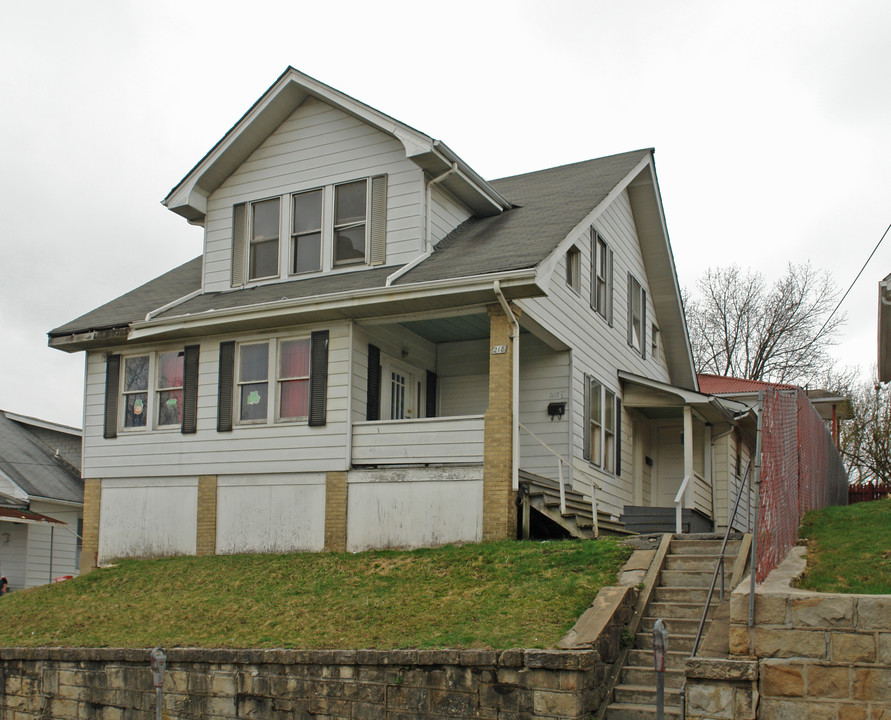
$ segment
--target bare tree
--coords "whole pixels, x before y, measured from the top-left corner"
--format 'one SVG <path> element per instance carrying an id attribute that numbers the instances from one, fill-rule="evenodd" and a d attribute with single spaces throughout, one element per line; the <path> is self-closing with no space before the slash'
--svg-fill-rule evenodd
<path id="1" fill-rule="evenodd" d="M 750 270 L 744 272 L 736 265 L 708 270 L 697 284 L 699 295 L 685 298 L 688 326 L 698 372 L 804 385 L 811 384 L 833 364 L 826 350 L 834 344 L 837 332 L 844 321 L 844 316 L 829 317 L 836 304 L 836 289 L 828 274 L 815 271 L 809 264 L 797 265 L 789 264 L 785 275 L 768 288 L 761 273 Z"/>

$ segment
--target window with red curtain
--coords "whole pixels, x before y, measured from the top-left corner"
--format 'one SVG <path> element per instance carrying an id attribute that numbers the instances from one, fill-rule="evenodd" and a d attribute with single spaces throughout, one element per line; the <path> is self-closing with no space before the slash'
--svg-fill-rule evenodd
<path id="1" fill-rule="evenodd" d="M 278 374 L 279 392 L 279 419 L 286 420 L 300 419 L 308 417 L 309 397 L 310 351 L 310 339 L 300 339 L 298 340 L 284 340 L 279 343 L 279 370 Z"/>
<path id="2" fill-rule="evenodd" d="M 172 351 L 159 353 L 158 357 L 157 384 L 158 426 L 165 426 L 180 425 L 182 421 L 184 351 Z"/>

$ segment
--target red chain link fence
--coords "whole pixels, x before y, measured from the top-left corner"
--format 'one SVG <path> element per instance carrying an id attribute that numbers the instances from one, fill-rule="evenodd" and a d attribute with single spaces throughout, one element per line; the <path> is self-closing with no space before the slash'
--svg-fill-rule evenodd
<path id="1" fill-rule="evenodd" d="M 759 516 L 757 532 L 758 551 L 756 581 L 761 583 L 768 573 L 780 563 L 795 544 L 801 518 L 808 510 L 847 503 L 847 476 L 838 453 L 822 420 L 802 390 L 766 386 L 763 391 L 762 436 L 762 463 L 760 477 Z"/>

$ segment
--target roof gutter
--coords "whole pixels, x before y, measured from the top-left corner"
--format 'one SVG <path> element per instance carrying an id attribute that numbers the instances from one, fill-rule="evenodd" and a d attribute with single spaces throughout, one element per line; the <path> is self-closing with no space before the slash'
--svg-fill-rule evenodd
<path id="1" fill-rule="evenodd" d="M 154 317 L 202 294 L 202 289 L 198 287 L 198 289 L 176 300 L 170 302 L 146 314 L 145 319 L 146 322 L 151 321 Z"/>

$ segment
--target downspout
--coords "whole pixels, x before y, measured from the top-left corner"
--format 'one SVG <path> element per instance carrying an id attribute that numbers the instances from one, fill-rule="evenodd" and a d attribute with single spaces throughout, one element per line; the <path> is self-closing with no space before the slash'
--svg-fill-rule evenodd
<path id="1" fill-rule="evenodd" d="M 458 169 L 457 162 L 452 162 L 450 168 L 443 173 L 426 183 L 425 210 L 425 251 L 428 253 L 432 252 L 433 246 L 431 239 L 431 228 L 432 222 L 431 217 L 432 189 L 433 186 L 440 183 L 451 174 L 456 173 Z"/>
<path id="2" fill-rule="evenodd" d="M 502 291 L 500 281 L 495 279 L 493 289 L 503 310 L 511 325 L 512 355 L 512 482 L 512 489 L 516 492 L 519 488 L 518 466 L 519 462 L 519 334 L 519 324 Z"/>

